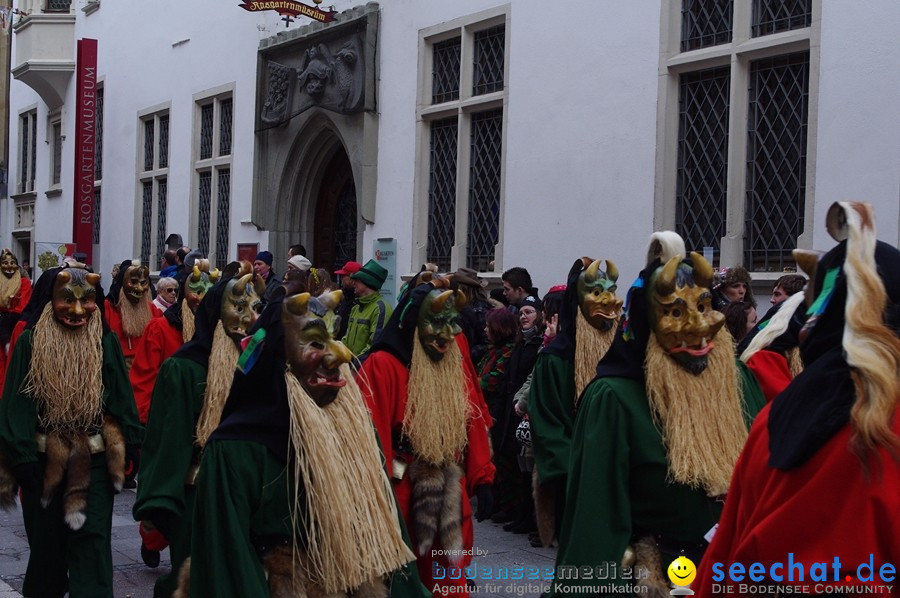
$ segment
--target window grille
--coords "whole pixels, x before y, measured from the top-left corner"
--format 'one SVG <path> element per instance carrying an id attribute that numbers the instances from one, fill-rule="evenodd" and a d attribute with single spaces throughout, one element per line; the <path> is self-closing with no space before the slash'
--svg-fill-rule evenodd
<path id="1" fill-rule="evenodd" d="M 216 232 L 216 267 L 221 269 L 226 265 L 228 256 L 230 212 L 230 169 L 218 169 L 218 175 Z"/>
<path id="2" fill-rule="evenodd" d="M 30 162 L 28 190 L 32 191 L 35 189 L 36 171 L 36 158 L 37 136 L 37 124 L 36 111 L 31 113 L 31 158 Z"/>
<path id="3" fill-rule="evenodd" d="M 688 51 L 727 43 L 731 41 L 733 25 L 733 0 L 682 0 L 681 43 L 681 51 Z"/>
<path id="4" fill-rule="evenodd" d="M 168 168 L 169 137 L 169 118 L 168 114 L 164 114 L 159 117 L 159 134 L 158 157 L 158 168 Z"/>
<path id="5" fill-rule="evenodd" d="M 97 186 L 94 189 L 94 207 L 93 230 L 93 244 L 100 244 L 101 216 L 101 187 Z"/>
<path id="6" fill-rule="evenodd" d="M 485 94 L 502 90 L 504 85 L 504 63 L 505 25 L 499 25 L 474 33 L 474 54 L 473 95 Z"/>
<path id="7" fill-rule="evenodd" d="M 811 0 L 753 0 L 752 36 L 756 37 L 810 26 L 812 14 Z"/>
<path id="8" fill-rule="evenodd" d="M 231 155 L 232 149 L 232 140 L 233 102 L 231 98 L 220 101 L 220 119 L 219 156 Z"/>
<path id="9" fill-rule="evenodd" d="M 468 229 L 467 258 L 467 266 L 478 271 L 488 271 L 494 258 L 494 250 L 499 240 L 499 218 L 501 182 L 502 128 L 502 108 L 473 114 L 472 118 Z"/>
<path id="10" fill-rule="evenodd" d="M 338 269 L 348 261 L 356 261 L 357 223 L 357 213 L 355 184 L 351 176 L 341 191 L 339 198 L 335 215 L 334 228 L 335 259 L 332 269 Z"/>
<path id="11" fill-rule="evenodd" d="M 167 178 L 161 178 L 157 180 L 157 216 L 156 239 L 156 259 L 155 263 L 159 262 L 159 258 L 164 252 L 167 223 Z"/>
<path id="12" fill-rule="evenodd" d="M 144 153 L 143 168 L 145 172 L 153 169 L 154 161 L 154 133 L 155 123 L 152 117 L 144 121 Z"/>
<path id="13" fill-rule="evenodd" d="M 211 189 L 212 177 L 211 172 L 208 171 L 199 173 L 199 194 L 198 192 L 199 203 L 198 249 L 203 255 L 208 255 L 209 251 L 211 208 Z"/>
<path id="14" fill-rule="evenodd" d="M 728 129 L 730 98 L 730 67 L 723 67 L 681 75 L 680 84 L 677 181 L 676 198 L 676 230 L 684 239 L 687 246 L 692 248 L 713 247 L 718 251 L 725 229 L 727 198 Z"/>
<path id="15" fill-rule="evenodd" d="M 30 189 L 28 185 L 30 180 L 28 166 L 29 149 L 32 144 L 30 133 L 30 115 L 23 115 L 21 118 L 22 144 L 22 152 L 20 158 L 20 191 L 24 192 L 33 189 L 33 185 Z"/>
<path id="16" fill-rule="evenodd" d="M 460 67 L 461 37 L 456 37 L 433 44 L 432 104 L 436 104 L 459 99 L 460 83 Z"/>
<path id="17" fill-rule="evenodd" d="M 71 0 L 47 0 L 46 8 L 46 12 L 69 12 L 70 10 Z"/>
<path id="18" fill-rule="evenodd" d="M 104 99 L 104 89 L 101 87 L 97 89 L 96 102 L 95 125 L 96 136 L 95 137 L 95 180 L 102 180 L 103 127 Z M 95 241 L 97 244 L 99 241 Z"/>
<path id="19" fill-rule="evenodd" d="M 53 152 L 53 168 L 51 185 L 59 185 L 61 181 L 62 142 L 62 128 L 60 122 L 54 122 L 52 126 Z"/>
<path id="20" fill-rule="evenodd" d="M 201 120 L 200 143 L 200 159 L 208 159 L 212 157 L 213 131 L 213 123 L 214 105 L 211 103 L 201 107 Z"/>
<path id="21" fill-rule="evenodd" d="M 809 81 L 809 53 L 804 52 L 751 62 L 749 98 L 747 176 L 744 249 L 746 265 L 757 271 L 782 271 L 786 265 L 793 264 L 792 252 L 804 227 Z"/>
<path id="22" fill-rule="evenodd" d="M 457 142 L 458 130 L 457 117 L 431 122 L 429 199 L 428 208 L 428 222 L 427 261 L 435 263 L 440 271 L 448 271 L 451 267 L 451 250 L 455 241 L 457 155 Z"/>
<path id="23" fill-rule="evenodd" d="M 140 257 L 142 265 L 149 266 L 152 238 L 152 205 L 153 201 L 152 192 L 153 186 L 152 181 L 144 181 L 142 187 L 143 191 L 142 196 L 141 242 L 141 250 Z"/>

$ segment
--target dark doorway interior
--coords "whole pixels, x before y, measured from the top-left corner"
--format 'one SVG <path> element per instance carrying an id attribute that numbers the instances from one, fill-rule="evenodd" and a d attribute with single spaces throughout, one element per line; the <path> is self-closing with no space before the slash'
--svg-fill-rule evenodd
<path id="1" fill-rule="evenodd" d="M 350 163 L 346 154 L 341 147 L 328 164 L 320 188 L 316 204 L 315 219 L 315 236 L 313 262 L 315 266 L 324 268 L 330 272 L 340 268 L 347 261 L 352 260 L 357 261 L 357 211 L 356 192 Z"/>

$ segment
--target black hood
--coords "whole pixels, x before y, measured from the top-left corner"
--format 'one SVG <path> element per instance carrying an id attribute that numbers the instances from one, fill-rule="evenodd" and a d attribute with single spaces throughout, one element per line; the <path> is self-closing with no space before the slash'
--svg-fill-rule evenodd
<path id="1" fill-rule="evenodd" d="M 799 344 L 799 333 L 806 320 L 806 305 L 801 302 L 796 308 L 789 322 L 787 329 L 767 346 L 766 350 L 777 352 L 784 355 L 791 349 L 796 348 Z M 760 320 L 758 324 L 745 336 L 737 346 L 736 352 L 739 356 L 747 349 L 754 338 L 780 310 L 786 302 L 783 301 L 772 306 Z"/>
<path id="2" fill-rule="evenodd" d="M 208 367 L 208 361 L 212 346 L 216 327 L 221 318 L 221 309 L 223 297 L 228 283 L 231 279 L 221 279 L 206 292 L 199 305 L 195 314 L 195 332 L 193 338 L 176 351 L 176 353 L 172 356 L 192 360 L 204 367 Z M 174 306 L 165 313 L 175 310 Z M 178 309 L 180 321 L 180 307 Z"/>
<path id="3" fill-rule="evenodd" d="M 389 352 L 408 368 L 411 362 L 413 344 L 417 327 L 419 310 L 425 298 L 435 287 L 429 283 L 424 283 L 408 289 L 399 302 L 377 340 L 373 345 L 371 352 L 382 350 Z"/>
<path id="4" fill-rule="evenodd" d="M 113 304 L 118 305 L 119 293 L 124 285 L 125 274 L 128 268 L 132 266 L 132 259 L 121 261 L 116 275 L 112 283 L 111 283 L 107 297 Z"/>
<path id="5" fill-rule="evenodd" d="M 560 307 L 557 334 L 543 352 L 555 355 L 570 362 L 574 360 L 576 337 L 576 323 L 578 312 L 580 308 L 577 287 L 579 277 L 584 268 L 582 259 L 578 259 L 573 264 L 567 276 L 567 284 L 562 303 Z"/>
<path id="6" fill-rule="evenodd" d="M 45 305 L 52 301 L 53 288 L 58 274 L 69 267 L 65 266 L 44 270 L 39 278 L 32 287 L 32 294 L 19 319 L 26 322 L 25 329 L 32 329 L 40 319 Z M 108 332 L 109 328 L 104 315 L 104 291 L 99 282 L 96 286 L 97 292 L 97 310 L 102 320 L 104 333 Z"/>

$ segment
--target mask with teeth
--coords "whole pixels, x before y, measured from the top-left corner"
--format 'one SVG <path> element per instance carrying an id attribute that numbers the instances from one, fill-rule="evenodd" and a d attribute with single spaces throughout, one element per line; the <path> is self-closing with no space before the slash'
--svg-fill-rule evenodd
<path id="1" fill-rule="evenodd" d="M 211 273 L 209 270 L 209 264 L 208 260 L 197 260 L 201 263 L 195 263 L 191 275 L 186 278 L 184 284 L 184 296 L 189 308 L 192 312 L 196 312 L 200 302 L 205 294 L 215 283 L 219 277 L 219 271 L 215 268 Z"/>
<path id="2" fill-rule="evenodd" d="M 127 270 L 124 276 L 123 283 L 124 294 L 128 301 L 135 304 L 141 301 L 149 289 L 149 272 L 147 268 L 139 265 L 131 265 Z"/>
<path id="3" fill-rule="evenodd" d="M 259 276 L 251 273 L 229 281 L 226 288 L 221 309 L 221 320 L 225 331 L 228 335 L 238 346 L 255 322 L 262 307 L 261 297 L 265 290 L 265 284 Z"/>
<path id="4" fill-rule="evenodd" d="M 86 325 L 98 307 L 96 302 L 97 294 L 96 285 L 101 277 L 97 274 L 78 269 L 65 269 L 57 275 L 54 284 L 52 298 L 52 307 L 55 319 L 64 327 L 70 329 L 79 329 Z"/>
<path id="5" fill-rule="evenodd" d="M 444 290 L 434 289 L 424 299 L 420 308 L 417 326 L 418 338 L 429 358 L 436 362 L 441 360 L 455 341 L 455 336 L 462 331 L 458 324 L 459 310 L 465 305 L 465 296 L 452 290 Z"/>
<path id="6" fill-rule="evenodd" d="M 707 356 L 714 347 L 713 339 L 724 324 L 724 315 L 712 308 L 712 267 L 701 255 L 692 251 L 690 261 L 682 261 L 680 256 L 673 257 L 653 274 L 650 280 L 650 293 L 649 318 L 651 327 L 661 348 L 682 367 L 696 375 L 707 368 Z"/>
<path id="7" fill-rule="evenodd" d="M 0 272 L 9 279 L 18 271 L 18 263 L 14 254 L 6 248 L 0 254 Z"/>
<path id="8" fill-rule="evenodd" d="M 577 289 L 580 309 L 582 314 L 589 324 L 598 330 L 605 331 L 610 329 L 616 322 L 624 302 L 616 296 L 618 271 L 614 263 L 606 259 L 606 272 L 600 269 L 602 260 L 598 259 L 589 264 L 580 275 L 577 282 Z"/>
<path id="9" fill-rule="evenodd" d="M 334 338 L 335 326 L 334 310 L 341 301 L 342 292 L 338 290 L 313 297 L 308 293 L 301 293 L 284 299 L 281 318 L 285 334 L 285 357 L 289 370 L 319 406 L 324 407 L 333 401 L 346 382 L 340 371 L 340 366 L 351 361 L 352 354 L 342 343 Z"/>

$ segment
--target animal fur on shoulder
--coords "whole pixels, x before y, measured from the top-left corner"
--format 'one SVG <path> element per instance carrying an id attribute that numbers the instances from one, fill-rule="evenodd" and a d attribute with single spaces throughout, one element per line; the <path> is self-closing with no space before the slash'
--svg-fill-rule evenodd
<path id="1" fill-rule="evenodd" d="M 548 547 L 552 546 L 556 538 L 556 487 L 553 483 L 544 484 L 540 484 L 537 468 L 533 471 L 532 483 L 533 489 L 533 496 L 535 504 L 535 515 L 538 532 L 541 542 L 544 547 Z"/>
<path id="2" fill-rule="evenodd" d="M 267 574 L 271 598 L 344 598 L 351 596 L 358 598 L 388 598 L 388 589 L 381 579 L 373 579 L 366 582 L 351 593 L 338 592 L 334 593 L 326 593 L 321 587 L 310 580 L 301 564 L 305 557 L 305 553 L 299 551 L 297 561 L 295 561 L 292 546 L 275 546 L 263 558 L 263 565 Z"/>
<path id="3" fill-rule="evenodd" d="M 16 504 L 17 484 L 8 463 L 6 456 L 0 452 L 0 509 L 7 511 L 12 509 Z"/>
<path id="4" fill-rule="evenodd" d="M 666 598 L 670 596 L 670 586 L 663 576 L 663 567 L 660 552 L 655 540 L 650 536 L 643 536 L 633 543 L 634 557 L 634 568 L 637 572 L 644 568 L 650 575 L 644 579 L 636 587 L 647 587 L 646 591 L 635 591 L 636 595 L 652 598 Z"/>
<path id="5" fill-rule="evenodd" d="M 409 467 L 410 482 L 412 489 L 411 513 L 412 517 L 411 528 L 417 544 L 417 551 L 420 556 L 426 555 L 436 539 L 449 554 L 448 559 L 452 564 L 456 564 L 462 560 L 462 492 L 460 482 L 463 470 L 454 462 L 440 467 L 417 458 Z"/>

